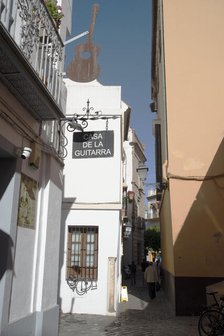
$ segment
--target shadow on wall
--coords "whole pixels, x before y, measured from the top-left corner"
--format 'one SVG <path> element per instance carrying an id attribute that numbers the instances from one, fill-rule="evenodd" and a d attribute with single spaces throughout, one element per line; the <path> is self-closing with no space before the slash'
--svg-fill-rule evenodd
<path id="1" fill-rule="evenodd" d="M 66 231 L 65 230 L 67 229 L 66 222 L 67 217 L 72 208 L 72 206 L 75 202 L 76 201 L 76 197 L 72 198 L 65 198 L 64 195 L 64 189 L 63 191 L 62 208 L 61 219 L 61 223 L 60 242 L 59 263 L 59 275 L 58 280 L 59 278 L 58 289 L 58 299 L 59 309 L 61 310 L 62 303 L 62 299 L 60 291 L 62 282 L 66 282 L 66 273 L 63 278 L 63 275 L 61 271 L 64 265 L 64 254 L 65 252 L 67 256 L 67 242 L 65 242 Z M 72 312 L 73 311 L 73 307 L 75 303 L 73 299 L 72 300 L 71 307 L 70 311 Z M 65 185 L 64 178 L 63 176 L 63 186 Z"/>
<path id="2" fill-rule="evenodd" d="M 4 232 L 5 231 L 0 230 L 0 280 L 1 280 L 6 270 L 13 270 L 13 261 L 12 252 L 13 242 L 10 236 Z"/>
<path id="3" fill-rule="evenodd" d="M 5 177 L 1 179 L 0 192 L 0 201 L 4 195 L 7 188 L 15 173 L 16 169 L 16 159 L 8 158 L 1 158 L 0 172 L 2 176 L 4 176 Z"/>
<path id="4" fill-rule="evenodd" d="M 206 303 L 206 286 L 216 283 L 220 281 L 224 280 L 224 183 L 224 142 L 223 139 L 204 178 L 202 178 L 202 183 L 196 197 L 179 233 L 174 246 L 175 282 L 176 308 L 177 315 L 185 315 L 198 314 L 201 309 L 201 305 Z M 184 197 L 184 190 L 190 192 L 195 183 L 200 183 L 192 179 L 191 181 L 177 180 L 172 182 L 177 184 L 181 182 L 182 197 Z"/>

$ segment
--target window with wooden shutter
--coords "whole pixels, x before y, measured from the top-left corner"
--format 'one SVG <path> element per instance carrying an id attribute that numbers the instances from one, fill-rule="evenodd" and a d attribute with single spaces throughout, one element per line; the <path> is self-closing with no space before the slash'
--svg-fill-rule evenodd
<path id="1" fill-rule="evenodd" d="M 72 278 L 90 280 L 96 281 L 98 273 L 98 227 L 93 226 L 89 227 L 73 226 L 68 226 L 68 242 L 67 265 L 67 277 Z"/>

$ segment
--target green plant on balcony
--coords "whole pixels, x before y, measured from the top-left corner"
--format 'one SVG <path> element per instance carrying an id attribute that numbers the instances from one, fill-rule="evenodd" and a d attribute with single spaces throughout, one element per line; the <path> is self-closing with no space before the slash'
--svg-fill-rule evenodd
<path id="1" fill-rule="evenodd" d="M 56 25 L 57 29 L 59 29 L 61 22 L 61 20 L 64 16 L 61 6 L 58 5 L 56 0 L 45 0 L 44 2 L 47 8 L 49 13 L 54 21 Z"/>

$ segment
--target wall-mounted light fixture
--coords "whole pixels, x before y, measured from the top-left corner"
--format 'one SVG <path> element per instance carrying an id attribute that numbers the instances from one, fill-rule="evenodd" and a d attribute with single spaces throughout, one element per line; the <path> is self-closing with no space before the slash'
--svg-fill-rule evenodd
<path id="1" fill-rule="evenodd" d="M 157 186 L 157 190 L 160 191 L 166 190 L 168 187 L 168 181 L 164 181 L 166 182 L 161 182 L 156 184 Z"/>
<path id="2" fill-rule="evenodd" d="M 106 132 L 108 129 L 108 123 L 109 119 L 116 119 L 121 117 L 123 115 L 119 114 L 103 114 L 101 110 L 95 112 L 93 107 L 90 107 L 90 102 L 88 98 L 87 102 L 87 106 L 81 110 L 85 113 L 71 115 L 64 118 L 60 119 L 60 145 L 59 156 L 64 159 L 67 155 L 67 151 L 66 147 L 68 143 L 68 140 L 64 133 L 65 126 L 68 132 L 72 132 L 79 131 L 84 132 L 85 128 L 87 128 L 90 120 L 106 120 Z"/>
<path id="3" fill-rule="evenodd" d="M 138 168 L 136 170 L 138 174 L 141 181 L 145 181 L 146 180 L 146 176 L 147 176 L 148 169 L 145 165 L 144 163 L 139 163 Z"/>

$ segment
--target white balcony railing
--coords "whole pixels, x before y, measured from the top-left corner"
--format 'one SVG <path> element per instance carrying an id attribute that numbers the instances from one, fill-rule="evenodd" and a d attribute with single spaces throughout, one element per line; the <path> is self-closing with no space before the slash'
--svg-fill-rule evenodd
<path id="1" fill-rule="evenodd" d="M 62 80 L 63 62 L 63 44 L 54 23 L 45 7 L 43 0 L 0 0 L 0 22 L 19 48 L 25 58 L 30 64 L 53 97 L 56 102 L 59 106 Z"/>

